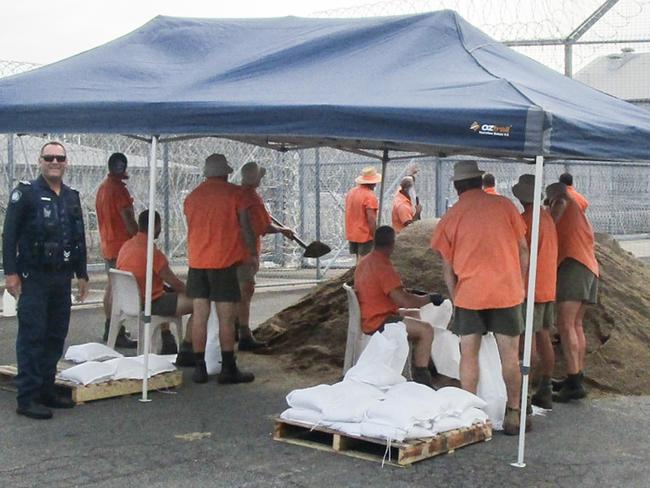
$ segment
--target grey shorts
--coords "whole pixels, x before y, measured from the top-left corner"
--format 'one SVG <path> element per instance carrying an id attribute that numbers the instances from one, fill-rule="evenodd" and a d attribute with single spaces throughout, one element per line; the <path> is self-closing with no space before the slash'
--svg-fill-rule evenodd
<path id="1" fill-rule="evenodd" d="M 255 278 L 257 271 L 252 265 L 248 264 L 243 264 L 237 267 L 237 277 L 240 284 L 250 283 L 255 284 Z"/>
<path id="2" fill-rule="evenodd" d="M 558 269 L 557 281 L 556 303 L 568 301 L 597 304 L 598 283 L 598 279 L 586 266 L 574 259 L 568 258 L 562 261 Z"/>
<path id="3" fill-rule="evenodd" d="M 533 332 L 539 332 L 543 330 L 549 330 L 555 323 L 555 302 L 547 302 L 543 303 L 534 303 L 533 326 Z M 525 328 L 526 312 L 526 302 L 524 302 L 522 306 L 522 312 Z"/>
<path id="4" fill-rule="evenodd" d="M 104 262 L 105 266 L 105 270 L 108 275 L 110 269 L 115 269 L 116 267 L 116 263 L 117 259 L 105 259 Z"/>
<path id="5" fill-rule="evenodd" d="M 240 289 L 237 274 L 237 270 L 238 266 L 234 265 L 223 269 L 205 269 L 189 268 L 186 289 L 188 298 L 208 299 L 211 301 L 237 303 L 241 301 Z"/>
<path id="6" fill-rule="evenodd" d="M 178 294 L 175 292 L 165 292 L 164 294 L 152 302 L 151 307 L 151 314 L 161 316 L 175 316 L 176 314 L 178 298 Z"/>
<path id="7" fill-rule="evenodd" d="M 373 241 L 372 240 L 362 243 L 360 243 L 349 241 L 349 253 L 355 255 L 364 256 L 368 254 L 372 251 L 373 247 Z"/>
<path id="8" fill-rule="evenodd" d="M 510 336 L 518 336 L 523 332 L 524 328 L 523 316 L 521 310 L 521 305 L 517 305 L 509 308 L 493 309 L 473 310 L 456 307 L 454 311 L 454 316 L 451 329 L 453 333 L 459 336 L 477 334 L 484 334 L 488 332 Z"/>

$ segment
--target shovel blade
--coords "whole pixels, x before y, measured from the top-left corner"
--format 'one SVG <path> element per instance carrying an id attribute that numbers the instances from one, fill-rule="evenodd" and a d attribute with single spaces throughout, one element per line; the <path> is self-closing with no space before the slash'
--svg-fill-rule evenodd
<path id="1" fill-rule="evenodd" d="M 318 258 L 323 256 L 331 252 L 331 248 L 327 245 L 319 241 L 314 241 L 308 245 L 305 249 L 303 256 L 306 258 Z"/>

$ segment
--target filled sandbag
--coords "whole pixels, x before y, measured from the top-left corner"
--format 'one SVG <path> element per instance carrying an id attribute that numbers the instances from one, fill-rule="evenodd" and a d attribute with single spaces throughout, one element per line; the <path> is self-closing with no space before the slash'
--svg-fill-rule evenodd
<path id="1" fill-rule="evenodd" d="M 63 359 L 77 363 L 81 363 L 89 361 L 103 361 L 116 358 L 120 358 L 124 356 L 120 353 L 103 344 L 97 343 L 88 343 L 84 344 L 69 346 Z"/>
<path id="2" fill-rule="evenodd" d="M 115 366 L 109 361 L 105 362 L 91 361 L 87 361 L 66 369 L 57 374 L 58 378 L 78 384 L 85 385 L 105 382 L 112 380 L 115 372 Z"/>

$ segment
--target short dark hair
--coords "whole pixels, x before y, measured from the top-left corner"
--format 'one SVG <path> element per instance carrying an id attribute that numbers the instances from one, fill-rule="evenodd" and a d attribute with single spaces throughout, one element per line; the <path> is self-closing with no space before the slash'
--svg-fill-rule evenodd
<path id="1" fill-rule="evenodd" d="M 47 146 L 54 145 L 61 147 L 67 155 L 67 151 L 65 147 L 61 142 L 55 141 L 48 141 L 50 142 L 46 142 L 41 148 L 39 153 L 39 157 L 43 155 L 43 151 Z"/>
<path id="2" fill-rule="evenodd" d="M 572 186 L 573 184 L 573 176 L 569 173 L 567 172 L 562 174 L 559 178 L 559 182 L 563 183 L 568 186 Z"/>
<path id="3" fill-rule="evenodd" d="M 454 181 L 454 187 L 459 195 L 460 194 L 468 190 L 475 189 L 481 189 L 482 187 L 483 180 L 481 176 L 476 177 L 462 180 Z"/>
<path id="4" fill-rule="evenodd" d="M 374 246 L 377 248 L 385 248 L 389 247 L 394 244 L 395 240 L 395 232 L 392 226 L 384 225 L 377 228 L 375 232 L 374 241 Z"/>
<path id="5" fill-rule="evenodd" d="M 495 178 L 493 174 L 489 173 L 485 173 L 482 178 L 482 182 L 484 187 L 494 187 L 496 183 L 495 182 Z"/>
<path id="6" fill-rule="evenodd" d="M 149 211 L 150 210 L 146 209 L 139 214 L 138 219 L 138 228 L 140 232 L 148 232 L 148 225 Z M 161 219 L 160 215 L 156 210 L 155 215 L 155 224 L 161 224 Z"/>
<path id="7" fill-rule="evenodd" d="M 111 173 L 125 173 L 128 163 L 126 155 L 119 152 L 111 154 L 108 160 L 108 168 Z"/>

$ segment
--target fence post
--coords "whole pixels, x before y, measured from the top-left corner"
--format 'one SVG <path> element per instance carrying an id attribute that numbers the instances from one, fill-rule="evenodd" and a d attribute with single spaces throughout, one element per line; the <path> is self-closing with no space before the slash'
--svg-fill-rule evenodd
<path id="1" fill-rule="evenodd" d="M 305 235 L 305 196 L 306 192 L 305 183 L 305 173 L 304 150 L 300 150 L 298 153 L 299 158 L 298 163 L 298 182 L 299 204 L 299 212 L 298 233 L 301 237 Z M 300 268 L 304 267 L 304 258 L 300 257 Z"/>
<path id="2" fill-rule="evenodd" d="M 443 216 L 445 212 L 446 208 L 446 194 L 445 187 L 443 181 L 443 161 L 439 158 L 435 157 L 435 192 L 436 197 L 435 214 L 436 217 L 439 218 Z"/>
<path id="3" fill-rule="evenodd" d="M 573 55 L 573 44 L 570 42 L 566 42 L 564 45 L 564 75 L 572 79 L 573 75 L 572 65 Z"/>
<path id="4" fill-rule="evenodd" d="M 169 256 L 170 250 L 170 223 L 169 200 L 170 185 L 169 162 L 169 143 L 165 142 L 163 145 L 163 207 L 164 216 L 163 214 L 164 223 L 163 227 L 164 231 L 164 251 L 167 256 Z"/>
<path id="5" fill-rule="evenodd" d="M 315 150 L 314 171 L 315 175 L 314 179 L 315 201 L 315 237 L 317 241 L 321 240 L 321 226 L 320 203 L 320 148 L 316 147 Z M 321 280 L 320 258 L 316 258 L 316 279 Z"/>

